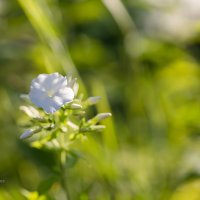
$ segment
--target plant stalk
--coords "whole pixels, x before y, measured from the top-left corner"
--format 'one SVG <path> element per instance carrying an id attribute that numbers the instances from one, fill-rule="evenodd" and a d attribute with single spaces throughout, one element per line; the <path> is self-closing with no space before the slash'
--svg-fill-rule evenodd
<path id="1" fill-rule="evenodd" d="M 61 151 L 60 157 L 60 161 L 61 177 L 61 185 L 63 189 L 64 193 L 65 191 L 66 200 L 71 200 L 70 196 L 67 182 L 66 167 L 65 168 L 66 160 L 66 151 Z"/>

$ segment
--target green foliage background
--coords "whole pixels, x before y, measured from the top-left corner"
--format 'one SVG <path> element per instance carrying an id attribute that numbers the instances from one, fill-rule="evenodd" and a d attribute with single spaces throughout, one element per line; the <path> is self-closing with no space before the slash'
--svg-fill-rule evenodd
<path id="1" fill-rule="evenodd" d="M 200 109 L 199 20 L 195 25 L 195 30 L 188 37 L 183 37 L 184 33 L 180 31 L 176 37 L 167 33 L 160 32 L 152 34 L 145 29 L 145 14 L 155 8 L 143 0 L 132 1 L 104 0 L 20 0 L 16 1 L 0 0 L 0 101 L 0 179 L 6 182 L 0 184 L 0 200 L 25 199 L 64 199 L 60 186 L 54 179 L 52 172 L 55 159 L 52 152 L 31 148 L 23 141 L 18 140 L 22 130 L 17 126 L 23 115 L 18 108 L 21 102 L 19 97 L 21 93 L 28 93 L 31 80 L 40 73 L 49 73 L 57 71 L 64 74 L 69 72 L 80 78 L 81 90 L 86 97 L 94 95 L 102 96 L 102 101 L 97 105 L 97 110 L 101 112 L 112 112 L 113 117 L 104 121 L 107 128 L 102 134 L 93 135 L 87 141 L 76 144 L 76 151 L 74 155 L 69 156 L 68 175 L 69 188 L 72 199 L 89 200 L 105 200 L 109 199 L 124 200 L 200 200 Z M 80 155 L 79 161 L 76 155 Z"/>

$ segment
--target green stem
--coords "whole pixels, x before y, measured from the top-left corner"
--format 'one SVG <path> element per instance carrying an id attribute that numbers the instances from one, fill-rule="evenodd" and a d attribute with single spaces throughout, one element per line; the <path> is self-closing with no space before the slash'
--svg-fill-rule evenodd
<path id="1" fill-rule="evenodd" d="M 61 177 L 61 185 L 65 193 L 66 199 L 67 200 L 71 200 L 69 192 L 67 183 L 66 170 L 65 163 L 66 165 L 66 151 L 61 151 L 60 157 L 60 161 Z"/>

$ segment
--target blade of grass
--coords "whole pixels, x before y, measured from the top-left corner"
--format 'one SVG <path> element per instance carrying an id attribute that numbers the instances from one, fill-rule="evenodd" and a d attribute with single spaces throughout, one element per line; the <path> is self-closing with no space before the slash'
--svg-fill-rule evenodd
<path id="1" fill-rule="evenodd" d="M 49 72 L 53 70 L 56 71 L 62 71 L 65 73 L 71 73 L 79 79 L 80 87 L 84 94 L 86 94 L 86 90 L 77 70 L 72 60 L 67 47 L 67 44 L 63 41 L 61 32 L 58 27 L 57 22 L 54 18 L 52 13 L 51 8 L 48 3 L 48 1 L 32 0 L 18 0 L 19 3 L 23 10 L 27 16 L 30 22 L 40 38 L 42 43 L 44 46 L 43 50 L 44 54 L 48 54 L 45 56 L 43 56 Z M 57 65 L 53 67 L 49 67 L 49 62 L 47 62 L 47 58 L 50 54 L 56 62 L 53 63 L 57 63 Z"/>
<path id="2" fill-rule="evenodd" d="M 134 21 L 133 20 L 128 12 L 125 7 L 123 3 L 119 0 L 102 0 L 102 2 L 107 9 L 111 14 L 114 19 L 118 25 L 123 34 L 125 35 L 130 32 L 137 32 Z"/>

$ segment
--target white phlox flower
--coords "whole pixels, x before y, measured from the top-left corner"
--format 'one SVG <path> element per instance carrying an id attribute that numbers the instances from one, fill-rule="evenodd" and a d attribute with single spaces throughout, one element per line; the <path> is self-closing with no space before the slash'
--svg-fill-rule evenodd
<path id="1" fill-rule="evenodd" d="M 62 76 L 58 73 L 53 73 L 51 74 L 41 74 L 36 78 L 32 81 L 30 89 L 29 97 L 32 102 L 37 106 L 44 109 L 47 113 L 53 113 L 59 109 L 59 108 L 65 104 L 70 102 L 74 99 L 75 93 L 72 87 L 75 83 L 74 82 L 70 84 L 69 83 L 67 77 Z"/>

